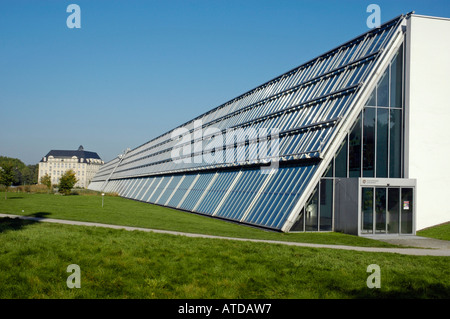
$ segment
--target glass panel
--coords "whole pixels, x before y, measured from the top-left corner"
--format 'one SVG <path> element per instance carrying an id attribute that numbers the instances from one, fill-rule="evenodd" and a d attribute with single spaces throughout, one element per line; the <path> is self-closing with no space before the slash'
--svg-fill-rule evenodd
<path id="1" fill-rule="evenodd" d="M 177 207 L 177 206 L 187 191 L 194 180 L 196 176 L 197 175 L 187 175 L 177 189 L 177 190 L 170 200 L 167 204 L 168 206 Z"/>
<path id="2" fill-rule="evenodd" d="M 397 234 L 399 231 L 399 189 L 397 188 L 389 188 L 388 191 L 388 200 L 387 223 L 387 232 Z"/>
<path id="3" fill-rule="evenodd" d="M 363 131 L 363 177 L 374 177 L 375 148 L 375 108 L 365 108 L 363 120 L 364 124 Z"/>
<path id="4" fill-rule="evenodd" d="M 305 208 L 302 208 L 302 209 L 299 216 L 297 220 L 291 228 L 290 231 L 304 231 L 304 216 Z"/>
<path id="5" fill-rule="evenodd" d="M 389 67 L 388 67 L 382 77 L 377 87 L 377 106 L 389 106 Z"/>
<path id="6" fill-rule="evenodd" d="M 375 209 L 376 217 L 375 215 L 376 228 L 376 232 L 379 233 L 385 233 L 386 231 L 386 188 L 376 188 L 375 201 Z"/>
<path id="7" fill-rule="evenodd" d="M 207 193 L 202 201 L 198 206 L 197 211 L 208 214 L 212 214 L 215 210 L 221 199 L 227 192 L 234 179 L 237 174 L 237 171 L 226 171 L 219 173 L 218 177 L 209 189 Z"/>
<path id="8" fill-rule="evenodd" d="M 149 185 L 149 180 L 151 183 L 152 179 L 148 178 L 147 177 L 145 183 L 141 186 L 140 190 L 136 196 L 137 201 L 138 200 L 141 200 L 141 198 L 147 188 L 150 184 Z"/>
<path id="9" fill-rule="evenodd" d="M 333 176 L 333 162 L 332 160 L 328 167 L 324 175 L 322 176 L 324 177 L 328 177 L 332 178 Z"/>
<path id="10" fill-rule="evenodd" d="M 399 49 L 399 50 L 391 65 L 391 83 L 390 87 L 391 87 L 390 93 L 391 95 L 390 100 L 390 107 L 402 107 L 402 95 L 403 89 L 402 85 L 403 73 L 403 44 Z"/>
<path id="11" fill-rule="evenodd" d="M 308 231 L 317 231 L 318 229 L 318 189 L 317 185 L 312 195 L 305 206 L 305 230 Z"/>
<path id="12" fill-rule="evenodd" d="M 372 92 L 367 102 L 366 101 L 366 106 L 376 106 L 376 87 Z"/>
<path id="13" fill-rule="evenodd" d="M 347 176 L 347 147 L 348 145 L 347 140 L 347 136 L 341 145 L 340 149 L 337 153 L 335 160 L 335 177 L 341 177 L 346 178 Z"/>
<path id="14" fill-rule="evenodd" d="M 361 177 L 361 116 L 359 116 L 352 131 L 349 136 L 349 177 Z"/>
<path id="15" fill-rule="evenodd" d="M 377 129 L 376 152 L 376 177 L 388 177 L 388 129 L 389 109 L 379 108 L 377 110 Z"/>
<path id="16" fill-rule="evenodd" d="M 364 233 L 373 233 L 373 188 L 362 188 L 362 207 L 361 211 L 362 215 L 362 227 L 361 232 Z"/>
<path id="17" fill-rule="evenodd" d="M 261 174 L 260 170 L 246 170 L 243 171 L 239 181 L 234 187 L 229 196 L 217 213 L 217 216 L 240 220 L 251 202 L 254 198 L 264 182 L 269 175 Z M 261 201 L 264 201 L 265 196 L 261 197 Z"/>
<path id="18" fill-rule="evenodd" d="M 411 188 L 402 188 L 401 193 L 402 193 L 401 202 L 401 233 L 406 234 L 410 234 L 412 233 L 413 211 L 413 189 Z"/>
<path id="19" fill-rule="evenodd" d="M 333 179 L 322 179 L 320 183 L 320 231 L 331 231 L 332 227 L 332 220 L 333 198 Z"/>
<path id="20" fill-rule="evenodd" d="M 401 144 L 402 122 L 402 111 L 397 109 L 391 109 L 390 112 L 390 150 L 389 169 L 389 173 L 390 171 L 389 177 L 394 178 L 401 178 Z"/>

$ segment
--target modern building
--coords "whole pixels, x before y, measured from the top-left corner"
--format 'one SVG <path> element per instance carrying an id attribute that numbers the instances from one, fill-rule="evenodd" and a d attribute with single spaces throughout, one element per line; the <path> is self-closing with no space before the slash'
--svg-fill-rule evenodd
<path id="1" fill-rule="evenodd" d="M 213 109 L 178 127 L 120 155 L 103 166 L 91 182 L 89 189 L 117 193 L 123 197 L 246 224 L 285 232 L 306 231 L 338 231 L 359 235 L 392 234 L 413 234 L 420 229 L 450 220 L 450 207 L 442 204 L 449 192 L 450 170 L 446 169 L 450 151 L 450 140 L 447 126 L 450 118 L 450 96 L 447 91 L 450 86 L 450 19 L 422 16 L 410 13 L 398 17 L 347 42 Z"/>
<path id="2" fill-rule="evenodd" d="M 81 146 L 76 150 L 52 150 L 43 157 L 39 163 L 38 181 L 40 181 L 42 176 L 48 174 L 51 178 L 52 184 L 58 184 L 61 176 L 67 171 L 71 169 L 75 172 L 77 180 L 75 187 L 86 188 L 89 184 L 99 169 L 104 163 L 97 153 L 84 150 L 83 146 Z"/>

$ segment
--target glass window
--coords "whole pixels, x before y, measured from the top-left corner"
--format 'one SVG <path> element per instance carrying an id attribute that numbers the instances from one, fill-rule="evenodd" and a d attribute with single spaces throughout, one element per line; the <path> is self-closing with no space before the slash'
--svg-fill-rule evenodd
<path id="1" fill-rule="evenodd" d="M 390 171 L 389 178 L 401 178 L 401 153 L 402 145 L 401 147 L 402 119 L 402 114 L 401 110 L 397 109 L 390 109 L 390 147 L 389 170 Z"/>
<path id="2" fill-rule="evenodd" d="M 365 108 L 364 111 L 363 122 L 364 120 L 363 133 L 363 177 L 374 177 L 375 150 L 375 108 Z"/>
<path id="3" fill-rule="evenodd" d="M 332 178 L 333 176 L 333 163 L 332 160 L 328 167 L 324 175 L 322 176 L 324 177 L 328 177 Z"/>
<path id="4" fill-rule="evenodd" d="M 386 231 L 386 188 L 376 188 L 375 201 L 375 214 L 376 232 L 379 233 L 385 233 Z"/>
<path id="5" fill-rule="evenodd" d="M 359 116 L 349 136 L 349 177 L 361 177 L 361 116 Z"/>
<path id="6" fill-rule="evenodd" d="M 322 179 L 320 183 L 320 231 L 332 231 L 332 220 L 333 198 L 333 179 Z"/>
<path id="7" fill-rule="evenodd" d="M 377 93 L 377 106 L 385 106 L 385 107 L 389 106 L 389 67 L 388 67 L 382 77 L 379 83 L 378 82 Z"/>
<path id="8" fill-rule="evenodd" d="M 338 152 L 337 153 L 335 160 L 335 177 L 339 177 L 346 178 L 347 176 L 347 160 L 348 156 L 347 155 L 347 146 L 348 144 L 347 140 L 347 136 L 342 143 Z"/>
<path id="9" fill-rule="evenodd" d="M 377 110 L 377 127 L 376 156 L 376 177 L 388 177 L 388 131 L 389 109 L 379 108 Z"/>
<path id="10" fill-rule="evenodd" d="M 410 234 L 412 233 L 413 209 L 413 189 L 411 188 L 402 188 L 401 193 L 401 233 L 406 234 Z"/>
<path id="11" fill-rule="evenodd" d="M 403 44 L 399 49 L 399 50 L 391 65 L 391 69 L 390 102 L 390 107 L 402 107 L 402 98 L 403 88 L 402 84 L 403 76 Z"/>
<path id="12" fill-rule="evenodd" d="M 376 106 L 376 87 L 372 92 L 367 102 L 366 101 L 366 106 Z"/>
<path id="13" fill-rule="evenodd" d="M 302 208 L 302 209 L 299 215 L 297 220 L 291 228 L 290 231 L 304 231 L 304 216 L 305 208 Z"/>
<path id="14" fill-rule="evenodd" d="M 361 232 L 364 233 L 373 233 L 373 188 L 362 188 L 362 207 L 361 211 L 362 215 L 362 225 Z"/>
<path id="15" fill-rule="evenodd" d="M 398 234 L 399 230 L 399 189 L 397 188 L 389 188 L 388 191 L 388 199 L 387 222 L 387 232 L 389 233 Z"/>
<path id="16" fill-rule="evenodd" d="M 317 231 L 318 229 L 318 188 L 316 185 L 315 191 L 314 189 L 313 193 L 305 206 L 305 230 L 308 231 Z"/>

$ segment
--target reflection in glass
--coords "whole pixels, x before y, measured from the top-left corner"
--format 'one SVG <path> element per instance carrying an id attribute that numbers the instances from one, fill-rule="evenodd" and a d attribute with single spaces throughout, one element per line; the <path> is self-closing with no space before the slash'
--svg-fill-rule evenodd
<path id="1" fill-rule="evenodd" d="M 302 208 L 302 209 L 297 220 L 291 228 L 290 232 L 291 231 L 304 231 L 304 216 L 305 208 Z"/>
<path id="2" fill-rule="evenodd" d="M 399 49 L 399 50 L 391 65 L 391 80 L 390 89 L 391 87 L 390 94 L 390 107 L 402 107 L 402 95 L 403 89 L 402 85 L 403 73 L 403 44 Z"/>
<path id="3" fill-rule="evenodd" d="M 318 186 L 316 186 L 315 191 L 314 189 L 313 193 L 305 206 L 305 230 L 308 231 L 317 231 L 318 229 Z"/>
<path id="4" fill-rule="evenodd" d="M 323 176 L 324 177 L 328 177 L 332 178 L 333 176 L 333 162 L 332 160 L 328 167 L 326 171 Z"/>
<path id="5" fill-rule="evenodd" d="M 361 177 L 361 114 L 357 120 L 349 136 L 349 177 Z"/>
<path id="6" fill-rule="evenodd" d="M 333 179 L 322 179 L 320 183 L 320 231 L 331 231 L 332 227 L 332 220 L 333 198 Z"/>
<path id="7" fill-rule="evenodd" d="M 401 193 L 402 191 L 401 200 L 401 233 L 404 234 L 411 234 L 412 232 L 413 208 L 413 189 L 411 188 L 402 188 Z"/>
<path id="8" fill-rule="evenodd" d="M 392 178 L 401 178 L 401 144 L 402 122 L 402 114 L 401 110 L 397 109 L 390 109 L 390 151 L 389 168 L 390 172 L 389 177 Z"/>
<path id="9" fill-rule="evenodd" d="M 377 110 L 377 135 L 376 158 L 376 177 L 388 177 L 388 129 L 389 109 L 379 108 Z"/>
<path id="10" fill-rule="evenodd" d="M 385 106 L 385 107 L 389 106 L 389 67 L 388 67 L 382 77 L 378 85 L 377 90 L 377 106 Z"/>
<path id="11" fill-rule="evenodd" d="M 376 106 L 376 87 L 372 92 L 369 98 L 366 103 L 366 106 Z"/>
<path id="12" fill-rule="evenodd" d="M 347 144 L 348 146 L 347 140 L 347 136 L 342 143 L 338 152 L 337 153 L 335 160 L 335 177 L 339 177 L 346 178 L 347 176 L 347 157 L 348 159 L 347 152 Z"/>
<path id="13" fill-rule="evenodd" d="M 375 209 L 376 217 L 375 215 L 376 228 L 376 232 L 379 233 L 385 233 L 386 231 L 386 188 L 376 188 L 375 201 Z"/>
<path id="14" fill-rule="evenodd" d="M 364 124 L 363 129 L 363 177 L 374 177 L 375 148 L 375 108 L 368 108 L 364 108 L 364 113 L 363 120 Z"/>
<path id="15" fill-rule="evenodd" d="M 362 215 L 362 230 L 361 228 L 362 233 L 373 233 L 373 188 L 362 188 L 362 207 L 361 211 Z"/>
<path id="16" fill-rule="evenodd" d="M 397 188 L 389 188 L 388 191 L 388 200 L 387 223 L 387 229 L 388 233 L 397 234 L 399 231 L 399 189 Z"/>

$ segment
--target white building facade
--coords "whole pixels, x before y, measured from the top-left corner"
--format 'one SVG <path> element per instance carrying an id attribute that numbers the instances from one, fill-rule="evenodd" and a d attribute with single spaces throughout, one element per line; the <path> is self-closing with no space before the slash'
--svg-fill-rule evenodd
<path id="1" fill-rule="evenodd" d="M 53 185 L 58 184 L 60 178 L 66 171 L 71 170 L 75 172 L 77 180 L 75 187 L 80 188 L 87 188 L 89 184 L 99 169 L 104 163 L 97 153 L 83 150 L 85 149 L 81 146 L 76 150 L 52 150 L 45 156 L 42 159 L 39 163 L 39 172 L 38 181 L 40 182 L 42 177 L 48 174 L 50 177 Z"/>

